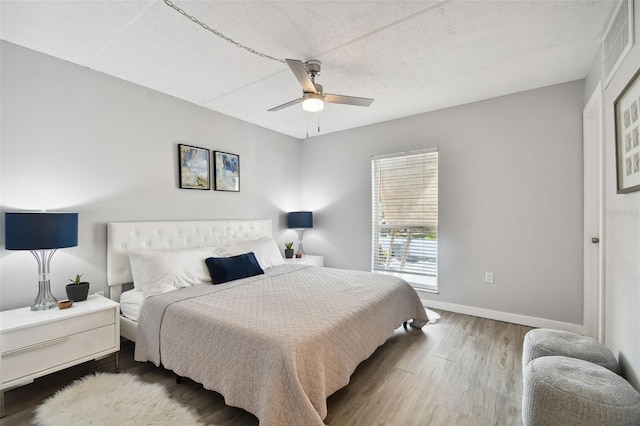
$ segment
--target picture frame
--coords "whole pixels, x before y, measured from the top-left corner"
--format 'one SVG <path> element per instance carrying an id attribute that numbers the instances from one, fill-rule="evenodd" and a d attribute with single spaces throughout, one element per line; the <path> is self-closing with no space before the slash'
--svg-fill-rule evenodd
<path id="1" fill-rule="evenodd" d="M 214 151 L 214 190 L 221 191 L 240 192 L 240 162 L 239 155 L 218 151 Z"/>
<path id="2" fill-rule="evenodd" d="M 614 102 L 615 139 L 616 147 L 617 194 L 624 194 L 640 190 L 640 70 L 639 68 Z"/>
<path id="3" fill-rule="evenodd" d="M 178 144 L 178 154 L 179 188 L 184 189 L 211 190 L 211 178 L 210 153 L 209 149 L 182 144 Z"/>

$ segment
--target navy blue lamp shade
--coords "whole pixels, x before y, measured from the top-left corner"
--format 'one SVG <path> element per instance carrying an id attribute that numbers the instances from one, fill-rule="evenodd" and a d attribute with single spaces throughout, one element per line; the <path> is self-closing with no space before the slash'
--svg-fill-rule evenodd
<path id="1" fill-rule="evenodd" d="M 312 212 L 308 211 L 298 211 L 296 212 L 289 212 L 287 216 L 288 224 L 288 228 L 297 229 L 309 228 L 313 228 L 313 217 Z"/>
<path id="2" fill-rule="evenodd" d="M 5 249 L 10 250 L 45 250 L 72 247 L 77 246 L 78 240 L 78 213 L 62 213 L 10 212 L 5 212 Z"/>
<path id="3" fill-rule="evenodd" d="M 296 229 L 298 236 L 298 251 L 295 257 L 301 257 L 305 255 L 303 245 L 303 237 L 305 229 L 309 228 L 313 228 L 313 217 L 312 212 L 308 211 L 298 211 L 294 212 L 289 212 L 287 216 L 288 228 Z"/>
<path id="4" fill-rule="evenodd" d="M 50 285 L 50 259 L 57 249 L 78 246 L 78 213 L 28 212 L 5 212 L 5 250 L 29 250 L 38 261 L 38 269 L 39 289 L 37 297 L 31 306 L 31 310 L 36 311 L 51 309 L 57 307 L 57 301 L 51 292 Z"/>

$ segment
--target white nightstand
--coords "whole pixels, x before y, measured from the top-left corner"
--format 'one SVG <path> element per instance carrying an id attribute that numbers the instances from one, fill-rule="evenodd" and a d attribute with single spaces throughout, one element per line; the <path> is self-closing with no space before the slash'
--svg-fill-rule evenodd
<path id="1" fill-rule="evenodd" d="M 324 267 L 324 260 L 323 256 L 306 255 L 301 258 L 284 259 L 286 263 L 290 263 L 306 265 Z"/>
<path id="2" fill-rule="evenodd" d="M 90 295 L 86 301 L 75 302 L 71 308 L 61 310 L 56 308 L 42 311 L 31 311 L 29 307 L 0 312 L 0 346 L 1 350 L 0 369 L 0 415 L 4 416 L 4 393 L 6 389 L 26 384 L 41 376 L 93 359 L 98 359 L 115 352 L 115 367 L 118 372 L 118 360 L 117 353 L 120 347 L 119 303 L 98 295 Z"/>

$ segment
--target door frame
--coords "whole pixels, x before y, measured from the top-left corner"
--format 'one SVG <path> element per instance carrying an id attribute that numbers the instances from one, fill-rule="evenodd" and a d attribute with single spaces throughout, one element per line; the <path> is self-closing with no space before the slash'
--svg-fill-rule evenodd
<path id="1" fill-rule="evenodd" d="M 599 82 L 592 94 L 583 111 L 583 227 L 583 312 L 584 334 L 604 342 L 605 298 L 604 252 L 605 248 L 604 207 L 604 112 L 602 83 Z M 599 238 L 599 243 L 593 243 L 591 238 Z"/>

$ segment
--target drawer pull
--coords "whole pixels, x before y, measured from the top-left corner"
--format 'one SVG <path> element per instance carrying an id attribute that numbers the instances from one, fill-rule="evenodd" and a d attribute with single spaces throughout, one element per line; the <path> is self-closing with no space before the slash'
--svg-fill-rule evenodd
<path id="1" fill-rule="evenodd" d="M 66 336 L 60 338 L 48 341 L 33 345 L 22 348 L 16 349 L 2 353 L 2 357 L 7 357 L 15 355 L 37 349 L 62 343 L 70 338 Z"/>

